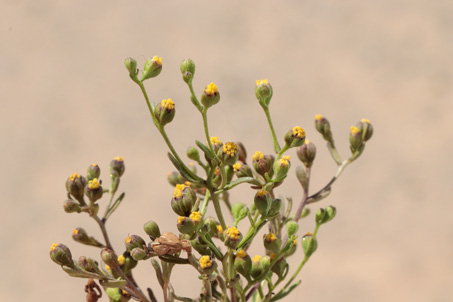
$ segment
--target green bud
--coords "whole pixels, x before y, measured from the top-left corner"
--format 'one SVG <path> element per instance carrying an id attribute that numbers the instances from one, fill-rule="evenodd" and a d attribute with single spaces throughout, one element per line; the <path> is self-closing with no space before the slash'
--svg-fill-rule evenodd
<path id="1" fill-rule="evenodd" d="M 349 142 L 350 140 L 350 148 L 353 153 L 359 150 L 363 144 L 362 133 L 359 128 L 355 127 L 356 126 L 351 126 L 350 131 Z"/>
<path id="2" fill-rule="evenodd" d="M 294 254 L 297 249 L 297 239 L 294 239 L 292 244 L 289 249 L 285 254 L 285 257 L 288 257 Z"/>
<path id="3" fill-rule="evenodd" d="M 236 142 L 237 147 L 238 145 L 239 151 L 239 156 L 238 160 L 242 162 L 242 163 L 246 163 L 247 154 L 245 146 L 240 142 Z"/>
<path id="4" fill-rule="evenodd" d="M 303 163 L 307 168 L 311 167 L 315 158 L 316 154 L 316 146 L 312 143 L 307 140 L 306 139 L 304 144 L 298 148 L 296 152 L 298 157 Z"/>
<path id="5" fill-rule="evenodd" d="M 316 251 L 317 247 L 317 242 L 316 237 L 312 236 L 314 235 L 310 233 L 308 233 L 302 237 L 302 246 L 306 257 L 309 257 Z"/>
<path id="6" fill-rule="evenodd" d="M 286 275 L 289 269 L 289 266 L 287 262 L 284 258 L 280 258 L 274 265 L 271 269 L 272 272 L 276 274 L 279 278 L 284 278 Z"/>
<path id="7" fill-rule="evenodd" d="M 209 255 L 211 252 L 208 245 L 200 242 L 201 237 L 197 237 L 196 239 L 190 241 L 191 246 L 199 253 L 202 255 Z"/>
<path id="8" fill-rule="evenodd" d="M 109 287 L 105 289 L 105 291 L 111 302 L 125 302 L 129 301 L 131 297 L 130 296 L 126 291 L 120 288 L 116 287 Z"/>
<path id="9" fill-rule="evenodd" d="M 217 265 L 214 259 L 209 256 L 205 256 L 207 255 L 203 256 L 199 259 L 199 266 L 201 270 L 202 270 L 204 274 L 211 274 L 216 269 Z"/>
<path id="10" fill-rule="evenodd" d="M 327 209 L 320 208 L 317 212 L 316 215 L 316 223 L 319 224 L 323 224 L 331 220 L 335 217 L 336 213 L 336 208 L 332 206 L 329 206 L 325 208 Z"/>
<path id="11" fill-rule="evenodd" d="M 144 249 L 146 246 L 144 239 L 137 235 L 129 235 L 125 240 L 125 242 L 126 250 L 130 252 L 135 248 L 140 248 Z"/>
<path id="12" fill-rule="evenodd" d="M 256 97 L 259 101 L 260 105 L 264 108 L 268 107 L 273 94 L 273 90 L 267 79 L 263 79 L 265 80 L 258 80 L 256 81 L 255 92 Z"/>
<path id="13" fill-rule="evenodd" d="M 309 215 L 311 211 L 309 208 L 305 207 L 304 207 L 301 213 L 300 219 L 301 218 L 303 218 Z"/>
<path id="14" fill-rule="evenodd" d="M 88 236 L 87 232 L 82 228 L 77 228 L 72 230 L 72 238 L 77 242 L 87 245 L 98 246 L 103 246 L 92 237 Z"/>
<path id="15" fill-rule="evenodd" d="M 186 153 L 188 158 L 195 161 L 199 161 L 200 159 L 198 150 L 195 147 L 191 146 L 187 149 Z"/>
<path id="16" fill-rule="evenodd" d="M 191 83 L 195 73 L 195 63 L 190 59 L 186 59 L 182 61 L 180 65 L 180 69 L 183 77 L 184 82 L 188 83 L 187 84 Z"/>
<path id="17" fill-rule="evenodd" d="M 305 167 L 301 166 L 297 166 L 296 169 L 296 176 L 299 181 L 301 185 L 304 189 L 308 189 L 308 179 L 306 173 Z"/>
<path id="18" fill-rule="evenodd" d="M 264 256 L 262 257 L 261 257 L 260 261 L 260 265 L 263 272 L 267 270 L 268 269 L 269 269 L 271 262 L 271 260 L 269 256 Z"/>
<path id="19" fill-rule="evenodd" d="M 239 150 L 236 144 L 232 142 L 228 142 L 224 144 L 223 144 L 222 148 L 220 148 L 217 152 L 217 157 L 219 161 L 225 165 L 234 165 L 238 159 L 239 155 Z"/>
<path id="20" fill-rule="evenodd" d="M 336 215 L 336 209 L 335 207 L 330 205 L 331 206 L 326 207 L 326 215 L 328 216 L 328 220 L 326 221 L 329 221 L 333 219 Z"/>
<path id="21" fill-rule="evenodd" d="M 288 221 L 286 224 L 286 229 L 288 236 L 289 237 L 290 237 L 296 234 L 298 231 L 299 226 L 297 222 L 293 221 Z"/>
<path id="22" fill-rule="evenodd" d="M 65 201 L 63 207 L 65 212 L 67 213 L 71 213 L 75 212 L 80 213 L 81 211 L 81 209 L 78 203 L 71 199 L 69 199 Z"/>
<path id="23" fill-rule="evenodd" d="M 173 101 L 169 98 L 170 99 L 163 99 L 160 103 L 155 106 L 154 114 L 161 126 L 164 126 L 172 121 L 175 115 L 175 105 Z"/>
<path id="24" fill-rule="evenodd" d="M 290 157 L 288 156 L 284 156 L 280 159 L 275 161 L 273 166 L 273 170 L 275 175 L 275 179 L 278 180 L 282 180 L 287 176 L 290 166 Z"/>
<path id="25" fill-rule="evenodd" d="M 305 138 L 305 134 L 306 136 L 304 129 L 298 126 L 292 128 L 292 129 L 288 131 L 284 138 L 286 145 L 291 148 L 294 147 L 302 146 L 304 144 Z"/>
<path id="26" fill-rule="evenodd" d="M 262 267 L 260 263 L 261 258 L 263 258 L 259 255 L 257 255 L 252 258 L 252 267 L 250 273 L 253 278 L 257 278 L 263 272 Z"/>
<path id="27" fill-rule="evenodd" d="M 90 180 L 86 186 L 85 191 L 85 193 L 91 202 L 92 203 L 96 202 L 98 200 L 102 197 L 103 193 L 103 189 L 101 185 L 102 183 L 102 181 L 101 181 L 96 178 L 92 179 L 94 180 Z"/>
<path id="28" fill-rule="evenodd" d="M 176 186 L 177 184 L 181 184 L 185 182 L 186 181 L 179 172 L 175 171 L 171 172 L 170 171 L 167 175 L 167 179 L 169 183 L 173 186 Z"/>
<path id="29" fill-rule="evenodd" d="M 144 230 L 152 240 L 154 240 L 162 235 L 161 234 L 159 227 L 156 222 L 155 222 L 151 220 L 144 224 Z"/>
<path id="30" fill-rule="evenodd" d="M 93 178 L 98 178 L 99 180 L 100 172 L 101 172 L 99 166 L 97 164 L 93 164 L 89 166 L 87 170 L 87 180 L 89 181 L 95 179 Z"/>
<path id="31" fill-rule="evenodd" d="M 236 248 L 243 237 L 239 230 L 235 227 L 230 227 L 232 228 L 228 228 L 225 232 L 225 237 L 224 244 L 228 247 L 232 249 L 236 249 Z"/>
<path id="32" fill-rule="evenodd" d="M 251 169 L 248 165 L 244 164 L 239 161 L 233 165 L 233 167 L 234 171 L 237 177 L 237 178 L 246 177 L 253 177 L 253 174 Z"/>
<path id="33" fill-rule="evenodd" d="M 269 213 L 270 216 L 277 215 L 275 214 L 279 213 L 283 205 L 282 200 L 277 198 L 272 201 L 271 206 Z"/>
<path id="34" fill-rule="evenodd" d="M 115 171 L 120 178 L 123 174 L 125 170 L 124 160 L 123 157 L 116 157 L 111 161 L 110 166 L 110 173 L 112 173 Z"/>
<path id="35" fill-rule="evenodd" d="M 210 84 L 206 86 L 201 96 L 201 103 L 207 108 L 208 108 L 218 103 L 220 99 L 220 95 L 217 87 L 214 83 L 210 83 Z"/>
<path id="36" fill-rule="evenodd" d="M 147 79 L 155 77 L 161 73 L 162 69 L 162 58 L 157 57 L 159 56 L 154 56 L 152 59 L 148 59 L 145 63 L 141 80 L 139 81 L 143 81 Z"/>
<path id="37" fill-rule="evenodd" d="M 323 136 L 324 139 L 333 145 L 334 144 L 333 141 L 332 133 L 330 129 L 330 124 L 328 120 L 324 117 L 321 115 L 316 115 L 315 118 L 315 127 L 319 133 Z"/>
<path id="38" fill-rule="evenodd" d="M 272 202 L 272 199 L 269 193 L 263 189 L 256 193 L 254 200 L 254 205 L 261 215 L 266 216 L 268 214 L 270 206 Z"/>
<path id="39" fill-rule="evenodd" d="M 135 248 L 130 251 L 131 258 L 132 257 L 135 261 L 139 261 L 145 259 L 147 255 L 147 250 L 145 251 L 144 249 L 140 248 Z"/>
<path id="40" fill-rule="evenodd" d="M 195 203 L 197 198 L 195 193 L 189 186 L 178 184 L 175 188 L 171 202 L 171 205 L 174 212 L 180 216 L 189 216 Z"/>
<path id="41" fill-rule="evenodd" d="M 208 233 L 210 237 L 213 237 L 214 235 L 217 231 L 217 222 L 213 217 L 209 217 L 204 220 L 204 225 L 207 229 L 207 235 Z"/>
<path id="42" fill-rule="evenodd" d="M 271 233 L 267 234 L 266 233 L 263 237 L 263 241 L 265 249 L 271 252 L 275 252 L 276 253 L 280 250 L 282 241 L 281 239 L 275 236 L 275 234 Z"/>
<path id="43" fill-rule="evenodd" d="M 194 223 L 189 217 L 179 216 L 177 220 L 177 228 L 180 233 L 189 235 L 189 236 L 193 235 L 196 229 L 195 230 L 195 225 Z"/>
<path id="44" fill-rule="evenodd" d="M 67 192 L 71 194 L 76 200 L 83 204 L 83 199 L 85 187 L 87 183 L 86 179 L 82 176 L 77 173 L 75 173 L 68 177 L 68 178 L 66 182 L 66 186 Z"/>
<path id="45" fill-rule="evenodd" d="M 130 57 L 128 58 L 126 58 L 124 63 L 126 67 L 129 72 L 131 78 L 134 80 L 136 77 L 138 73 L 137 66 L 137 61 L 134 59 Z"/>
<path id="46" fill-rule="evenodd" d="M 53 261 L 59 265 L 63 266 L 74 267 L 74 262 L 72 258 L 72 255 L 69 248 L 66 245 L 54 243 L 51 247 L 50 250 L 50 257 Z"/>
<path id="47" fill-rule="evenodd" d="M 248 209 L 244 203 L 242 203 L 238 202 L 238 203 L 233 204 L 232 209 L 232 214 L 236 221 L 240 221 L 246 217 L 247 217 L 248 211 Z"/>
<path id="48" fill-rule="evenodd" d="M 360 130 L 362 134 L 362 138 L 363 142 L 365 142 L 369 140 L 372 136 L 373 132 L 373 127 L 369 120 L 365 119 L 362 119 L 357 125 L 356 127 Z"/>
<path id="49" fill-rule="evenodd" d="M 119 268 L 118 258 L 114 251 L 110 249 L 107 248 L 103 248 L 101 251 L 101 258 L 107 266 L 108 265 L 113 270 L 118 270 Z"/>
<path id="50" fill-rule="evenodd" d="M 249 278 L 252 265 L 252 261 L 250 257 L 245 251 L 241 249 L 241 250 L 237 251 L 235 256 L 234 265 L 235 270 L 246 278 L 248 279 Z"/>
<path id="51" fill-rule="evenodd" d="M 123 253 L 123 255 L 119 256 L 118 260 L 122 270 L 126 274 L 136 267 L 138 263 L 137 261 L 132 258 L 131 253 L 126 251 L 126 252 Z"/>
<path id="52" fill-rule="evenodd" d="M 272 175 L 273 171 L 274 160 L 275 160 L 274 156 L 270 155 L 263 155 L 261 152 L 257 151 L 252 157 L 252 165 L 256 172 L 262 176 L 264 177 L 265 174 Z"/>
<path id="53" fill-rule="evenodd" d="M 96 273 L 98 270 L 98 263 L 94 260 L 90 258 L 84 257 L 86 256 L 82 256 L 78 259 L 77 263 L 82 269 L 88 272 L 91 272 Z"/>

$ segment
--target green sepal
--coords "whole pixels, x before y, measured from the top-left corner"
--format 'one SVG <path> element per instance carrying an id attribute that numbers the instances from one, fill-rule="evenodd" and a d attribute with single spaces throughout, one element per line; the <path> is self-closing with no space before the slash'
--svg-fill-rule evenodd
<path id="1" fill-rule="evenodd" d="M 127 283 L 127 281 L 125 280 L 120 280 L 122 279 L 116 280 L 108 280 L 104 279 L 99 281 L 99 282 L 103 287 L 112 288 L 119 288 L 124 287 Z"/>

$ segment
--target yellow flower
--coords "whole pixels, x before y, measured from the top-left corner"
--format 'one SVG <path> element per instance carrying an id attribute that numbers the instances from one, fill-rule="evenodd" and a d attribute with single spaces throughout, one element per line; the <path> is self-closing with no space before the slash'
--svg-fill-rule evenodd
<path id="1" fill-rule="evenodd" d="M 237 162 L 237 163 L 233 165 L 233 168 L 235 172 L 237 172 L 241 169 L 242 165 L 241 163 Z"/>
<path id="2" fill-rule="evenodd" d="M 262 152 L 258 151 L 256 151 L 252 157 L 252 160 L 255 161 L 261 160 L 264 159 L 264 154 Z"/>
<path id="3" fill-rule="evenodd" d="M 260 86 L 262 84 L 269 84 L 268 80 L 266 79 L 262 79 L 264 80 L 256 80 L 256 86 Z"/>
<path id="4" fill-rule="evenodd" d="M 125 161 L 123 160 L 125 159 L 121 156 L 117 157 L 115 157 L 114 160 L 121 162 Z M 95 166 L 97 166 L 97 164 L 92 164 Z"/>
<path id="5" fill-rule="evenodd" d="M 355 126 L 351 126 L 350 130 L 351 128 L 351 134 L 356 135 L 361 131 L 356 127 Z"/>
<path id="6" fill-rule="evenodd" d="M 305 137 L 305 133 L 304 129 L 298 126 L 297 126 L 292 129 L 293 136 L 297 137 L 298 138 L 303 139 Z"/>
<path id="7" fill-rule="evenodd" d="M 205 92 L 208 97 L 209 96 L 217 94 L 219 92 L 217 87 L 214 83 L 211 83 L 206 87 Z"/>
<path id="8" fill-rule="evenodd" d="M 316 116 L 315 114 L 315 120 L 318 121 L 324 118 L 323 117 L 321 114 L 317 114 Z"/>
<path id="9" fill-rule="evenodd" d="M 261 260 L 262 256 L 258 255 L 255 255 L 252 259 L 253 262 L 256 263 L 257 263 Z"/>
<path id="10" fill-rule="evenodd" d="M 80 177 L 81 176 L 77 173 L 72 173 L 74 174 L 70 175 L 68 179 L 71 181 L 75 181 L 75 179 L 79 179 Z"/>
<path id="11" fill-rule="evenodd" d="M 177 184 L 174 191 L 173 196 L 174 199 L 179 198 L 183 196 L 183 191 L 187 186 L 183 184 Z"/>
<path id="12" fill-rule="evenodd" d="M 190 214 L 190 218 L 193 222 L 197 223 L 201 221 L 201 213 L 199 212 L 193 212 Z"/>
<path id="13" fill-rule="evenodd" d="M 174 102 L 173 102 L 170 97 L 169 99 L 163 99 L 161 102 L 161 106 L 166 109 L 169 110 L 174 110 L 175 106 Z"/>
<path id="14" fill-rule="evenodd" d="M 237 145 L 233 142 L 229 142 L 223 145 L 223 154 L 224 152 L 227 156 L 232 158 L 233 157 L 237 155 L 238 149 Z"/>
<path id="15" fill-rule="evenodd" d="M 162 57 L 154 56 L 152 59 L 152 61 L 156 62 L 158 65 L 162 65 Z"/>
<path id="16" fill-rule="evenodd" d="M 226 230 L 226 235 L 230 238 L 236 240 L 240 238 L 240 234 L 241 235 L 239 230 L 235 227 L 231 227 Z"/>
<path id="17" fill-rule="evenodd" d="M 100 187 L 100 183 L 97 178 L 93 178 L 95 179 L 89 181 L 88 188 L 91 189 L 98 189 Z"/>
<path id="18" fill-rule="evenodd" d="M 125 261 L 125 257 L 123 255 L 119 255 L 117 260 L 118 260 L 119 265 L 124 265 Z"/>
<path id="19" fill-rule="evenodd" d="M 213 264 L 213 262 L 209 256 L 202 256 L 199 261 L 200 265 L 201 268 L 204 269 L 211 268 Z"/>
<path id="20" fill-rule="evenodd" d="M 247 255 L 247 253 L 242 249 L 236 252 L 236 258 L 245 258 Z"/>

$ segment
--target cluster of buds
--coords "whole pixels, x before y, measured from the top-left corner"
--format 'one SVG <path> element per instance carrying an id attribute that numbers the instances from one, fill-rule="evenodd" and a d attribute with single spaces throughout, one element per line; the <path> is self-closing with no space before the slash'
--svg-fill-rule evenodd
<path id="1" fill-rule="evenodd" d="M 350 131 L 349 142 L 350 140 L 350 148 L 353 154 L 354 153 L 360 151 L 363 147 L 365 142 L 367 142 L 371 137 L 373 133 L 373 128 L 369 120 L 365 119 L 363 119 L 355 126 L 351 126 Z"/>

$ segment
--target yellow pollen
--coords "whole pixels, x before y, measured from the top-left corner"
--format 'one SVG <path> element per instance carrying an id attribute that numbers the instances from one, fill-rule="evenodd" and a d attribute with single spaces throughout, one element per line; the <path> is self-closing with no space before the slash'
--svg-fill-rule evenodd
<path id="1" fill-rule="evenodd" d="M 180 225 L 184 222 L 185 217 L 183 216 L 178 216 L 177 220 L 177 224 Z"/>
<path id="2" fill-rule="evenodd" d="M 284 159 L 280 159 L 280 165 L 285 166 L 285 167 L 289 165 L 289 162 L 288 161 Z"/>
<path id="3" fill-rule="evenodd" d="M 161 102 L 161 106 L 166 109 L 169 110 L 174 110 L 175 106 L 174 102 L 169 98 L 170 99 L 163 99 Z"/>
<path id="4" fill-rule="evenodd" d="M 80 175 L 77 173 L 72 173 L 74 174 L 70 175 L 68 179 L 71 181 L 75 181 L 75 180 L 80 178 Z"/>
<path id="5" fill-rule="evenodd" d="M 233 168 L 235 172 L 237 172 L 242 168 L 242 164 L 238 162 L 237 163 L 233 165 Z"/>
<path id="6" fill-rule="evenodd" d="M 261 190 L 260 190 L 255 194 L 260 197 L 267 195 L 265 194 L 267 194 L 269 193 L 265 190 L 263 189 Z"/>
<path id="7" fill-rule="evenodd" d="M 92 166 L 97 167 L 99 165 L 97 163 L 93 163 Z"/>
<path id="8" fill-rule="evenodd" d="M 217 229 L 218 233 L 222 234 L 223 232 L 222 226 L 221 225 L 217 225 Z"/>
<path id="9" fill-rule="evenodd" d="M 55 250 L 58 246 L 59 245 L 55 243 L 54 242 L 50 248 L 50 250 L 51 252 Z"/>
<path id="10" fill-rule="evenodd" d="M 296 238 L 293 242 L 293 245 L 297 245 L 297 240 Z"/>
<path id="11" fill-rule="evenodd" d="M 111 269 L 109 265 L 105 264 L 105 269 L 109 271 L 110 273 L 111 271 Z"/>
<path id="12" fill-rule="evenodd" d="M 255 255 L 252 259 L 252 261 L 256 263 L 259 262 L 262 257 L 259 255 Z"/>
<path id="13" fill-rule="evenodd" d="M 270 259 L 273 260 L 275 259 L 276 255 L 276 253 L 271 253 L 270 255 Z"/>
<path id="14" fill-rule="evenodd" d="M 184 184 L 185 186 L 190 187 L 191 183 L 192 182 L 186 181 Z"/>
<path id="15" fill-rule="evenodd" d="M 236 240 L 238 240 L 240 238 L 240 234 L 241 235 L 239 230 L 235 227 L 232 227 L 226 230 L 226 235 L 230 238 Z"/>
<path id="16" fill-rule="evenodd" d="M 258 151 L 256 151 L 252 157 L 252 160 L 255 161 L 261 160 L 264 159 L 264 154 L 262 152 Z"/>
<path id="17" fill-rule="evenodd" d="M 241 250 L 237 251 L 236 256 L 236 258 L 244 258 L 248 255 L 247 254 L 242 248 Z"/>
<path id="18" fill-rule="evenodd" d="M 238 150 L 238 149 L 237 145 L 233 142 L 229 142 L 223 145 L 223 153 L 227 155 L 227 156 L 231 158 L 235 156 L 237 154 Z"/>
<path id="19" fill-rule="evenodd" d="M 218 137 L 212 137 L 210 138 L 211 144 L 216 145 L 221 145 L 222 143 L 219 139 Z"/>
<path id="20" fill-rule="evenodd" d="M 162 65 L 162 57 L 155 56 L 152 58 L 152 62 L 153 61 L 157 63 L 159 64 L 157 65 Z"/>
<path id="21" fill-rule="evenodd" d="M 281 158 L 288 161 L 290 160 L 290 156 L 288 155 L 284 156 Z"/>
<path id="22" fill-rule="evenodd" d="M 190 214 L 190 218 L 193 222 L 197 223 L 201 221 L 201 213 L 199 212 L 193 212 Z"/>
<path id="23" fill-rule="evenodd" d="M 275 235 L 276 234 L 270 233 L 265 236 L 265 240 L 268 242 L 272 242 L 278 239 L 277 238 Z"/>
<path id="24" fill-rule="evenodd" d="M 368 119 L 362 118 L 361 122 L 364 123 L 366 123 L 370 124 L 371 123 Z"/>
<path id="25" fill-rule="evenodd" d="M 215 176 L 218 176 L 220 174 L 220 170 L 217 166 L 214 173 Z"/>
<path id="26" fill-rule="evenodd" d="M 305 139 L 304 143 L 308 145 L 310 142 L 308 139 Z"/>
<path id="27" fill-rule="evenodd" d="M 89 181 L 88 188 L 91 189 L 98 189 L 100 187 L 100 183 L 97 178 L 93 178 L 95 179 Z"/>
<path id="28" fill-rule="evenodd" d="M 119 255 L 121 256 L 118 256 L 117 260 L 120 265 L 124 265 L 125 261 L 125 257 L 123 255 Z"/>
<path id="29" fill-rule="evenodd" d="M 213 263 L 210 257 L 208 256 L 202 256 L 199 261 L 200 265 L 201 268 L 204 269 L 212 267 Z"/>
<path id="30" fill-rule="evenodd" d="M 321 114 L 317 114 L 316 116 L 315 114 L 315 121 L 318 121 L 324 118 L 323 117 Z"/>
<path id="31" fill-rule="evenodd" d="M 114 160 L 121 162 L 125 161 L 123 160 L 125 159 L 121 156 L 117 157 L 115 157 Z"/>
<path id="32" fill-rule="evenodd" d="M 351 134 L 353 135 L 357 135 L 360 131 L 357 127 L 353 126 L 351 126 L 350 130 L 351 128 Z"/>
<path id="33" fill-rule="evenodd" d="M 125 240 L 126 244 L 129 244 L 131 242 L 132 238 L 132 236 L 128 236 Z"/>
<path id="34" fill-rule="evenodd" d="M 72 231 L 73 235 L 78 235 L 79 234 L 79 230 L 77 229 L 73 229 Z"/>
<path id="35" fill-rule="evenodd" d="M 217 87 L 214 83 L 210 83 L 206 88 L 205 91 L 206 95 L 210 96 L 213 95 L 218 94 L 218 92 L 219 92 Z"/>
<path id="36" fill-rule="evenodd" d="M 173 196 L 173 198 L 181 198 L 183 195 L 183 191 L 187 186 L 183 184 L 177 184 L 174 191 Z"/>
<path id="37" fill-rule="evenodd" d="M 310 232 L 308 232 L 303 236 L 312 236 L 314 235 Z"/>
<path id="38" fill-rule="evenodd" d="M 256 86 L 259 86 L 263 84 L 267 84 L 265 85 L 269 84 L 268 80 L 266 79 L 262 79 L 264 80 L 256 80 Z"/>
<path id="39" fill-rule="evenodd" d="M 304 129 L 298 126 L 297 126 L 293 128 L 292 131 L 293 136 L 298 137 L 296 138 L 303 139 L 305 137 L 305 133 Z"/>

